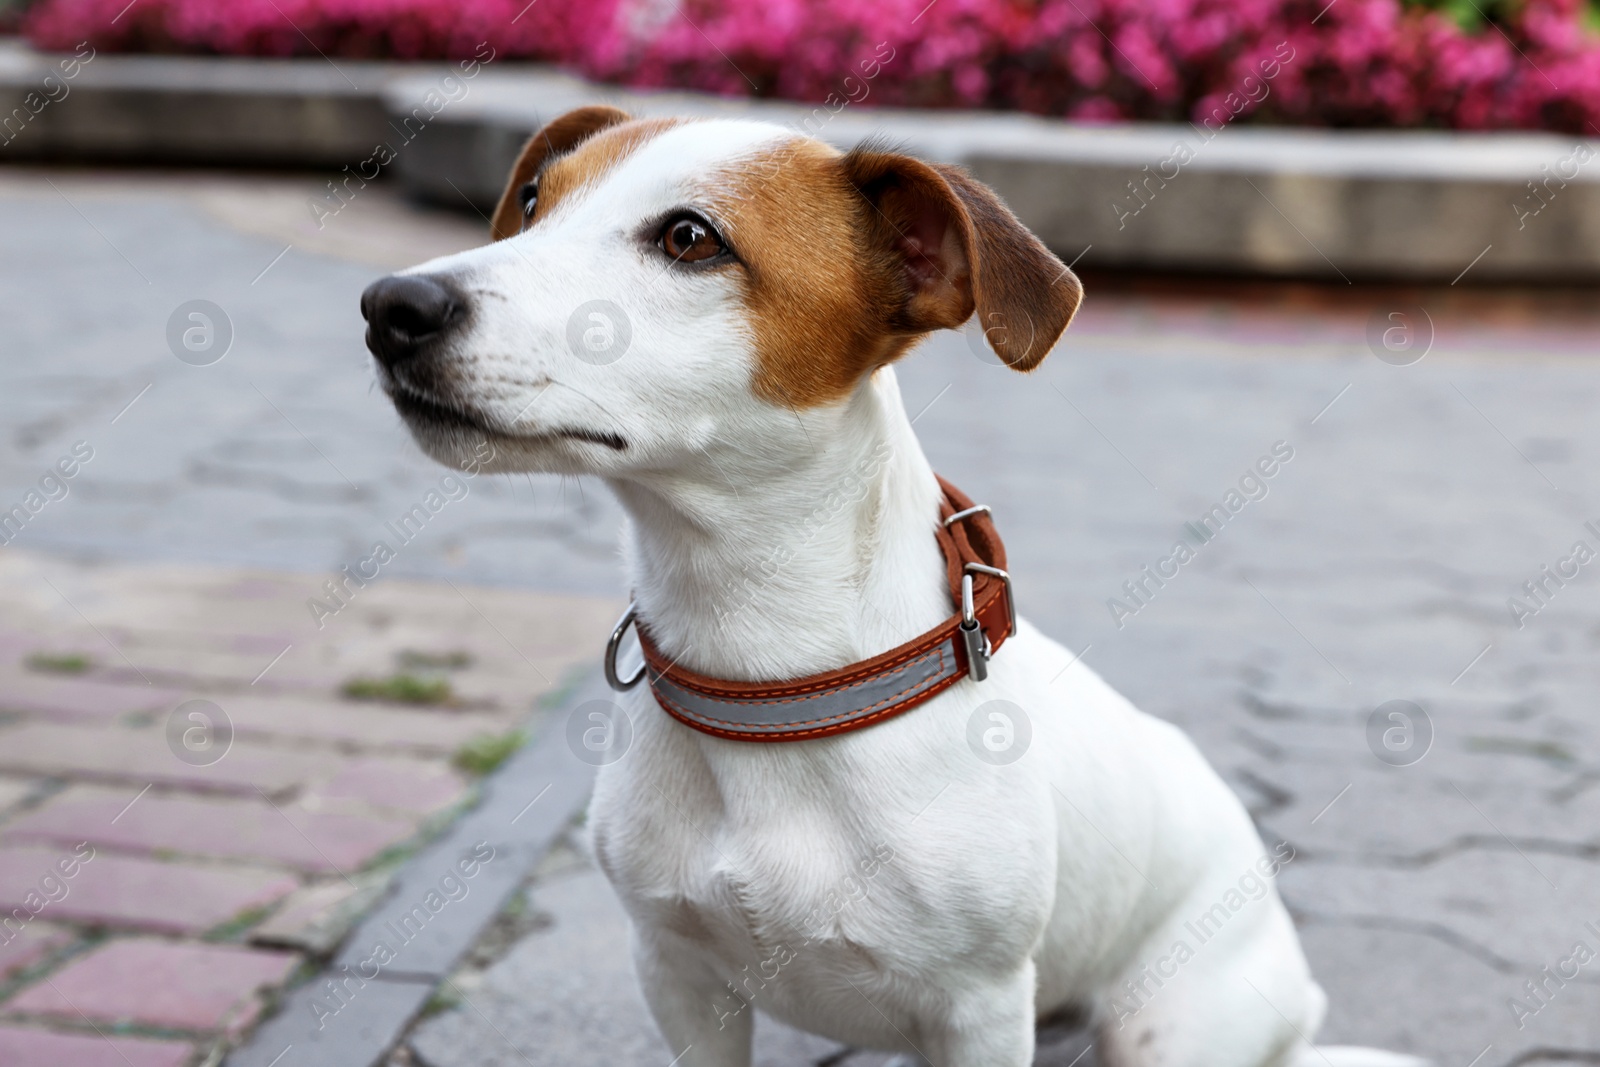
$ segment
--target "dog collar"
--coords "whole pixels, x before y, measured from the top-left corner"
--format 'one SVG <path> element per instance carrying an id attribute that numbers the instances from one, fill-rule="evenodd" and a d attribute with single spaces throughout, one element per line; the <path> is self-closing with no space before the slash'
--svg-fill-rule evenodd
<path id="1" fill-rule="evenodd" d="M 943 496 L 935 535 L 945 558 L 955 613 L 938 626 L 878 656 L 839 669 L 787 681 L 750 683 L 715 679 L 686 670 L 661 654 L 641 622 L 636 627 L 645 663 L 630 679 L 620 679 L 616 669 L 617 650 L 629 626 L 638 622 L 636 606 L 631 604 L 616 626 L 607 645 L 604 665 L 607 682 L 618 691 L 631 689 L 647 676 L 657 703 L 676 720 L 705 733 L 739 741 L 778 742 L 823 737 L 865 728 L 910 710 L 967 677 L 984 681 L 989 660 L 1016 628 L 1015 604 L 1003 546 L 986 505 L 977 505 L 941 477 Z"/>

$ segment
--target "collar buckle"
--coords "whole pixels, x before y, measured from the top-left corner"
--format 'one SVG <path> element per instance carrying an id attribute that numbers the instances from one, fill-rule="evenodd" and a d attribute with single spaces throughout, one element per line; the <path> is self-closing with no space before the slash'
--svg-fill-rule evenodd
<path id="1" fill-rule="evenodd" d="M 987 665 L 992 653 L 992 643 L 978 621 L 975 610 L 973 588 L 974 572 L 995 576 L 1003 580 L 1011 634 L 1016 632 L 1016 616 L 1012 581 L 1007 571 L 974 562 L 969 562 L 964 565 L 961 589 L 962 620 L 958 628 L 967 656 L 969 676 L 975 681 L 984 681 L 989 673 Z M 961 517 L 966 513 L 961 513 L 951 519 Z M 987 507 L 979 506 L 986 512 Z"/>
<path id="2" fill-rule="evenodd" d="M 957 629 L 966 653 L 969 676 L 975 681 L 981 682 L 986 679 L 992 647 L 987 636 L 983 631 L 975 614 L 973 598 L 973 577 L 970 572 L 963 575 L 961 592 L 962 604 L 962 620 Z"/>

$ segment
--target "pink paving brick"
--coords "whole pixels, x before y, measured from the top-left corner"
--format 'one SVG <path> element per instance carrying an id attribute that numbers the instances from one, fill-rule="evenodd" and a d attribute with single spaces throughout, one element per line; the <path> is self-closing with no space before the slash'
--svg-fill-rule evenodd
<path id="1" fill-rule="evenodd" d="M 228 600 L 270 600 L 296 594 L 300 588 L 283 579 L 273 579 L 257 577 L 242 577 L 225 586 L 218 586 L 215 590 L 216 595 Z M 278 640 L 275 636 L 269 640 Z"/>
<path id="2" fill-rule="evenodd" d="M 71 878 L 60 880 L 66 892 L 54 891 L 59 900 L 47 900 L 40 883 L 71 850 L 65 848 L 0 843 L 0 913 L 10 913 L 16 908 L 37 909 L 38 918 L 187 934 L 200 934 L 246 911 L 275 903 L 297 887 L 296 879 L 266 871 L 169 862 L 97 852 L 79 866 Z"/>
<path id="3" fill-rule="evenodd" d="M 500 734 L 509 727 L 505 718 L 485 714 L 384 708 L 320 698 L 284 694 L 280 696 L 230 696 L 223 702 L 236 730 L 242 734 L 312 738 L 374 746 L 410 746 L 451 752 L 478 734 Z"/>
<path id="4" fill-rule="evenodd" d="M 31 713 L 62 720 L 101 721 L 111 720 L 134 712 L 165 712 L 176 706 L 184 697 L 180 691 L 146 685 L 122 685 L 34 672 L 20 667 L 0 668 L 0 710 Z"/>
<path id="5" fill-rule="evenodd" d="M 76 785 L 10 822 L 4 830 L 6 840 L 49 840 L 69 845 L 84 841 L 130 851 L 157 851 L 269 861 L 316 872 L 339 872 L 357 869 L 382 850 L 411 836 L 415 828 L 411 819 L 309 811 L 295 804 L 274 804 L 266 800 L 150 794 L 138 797 L 132 786 L 119 790 Z"/>
<path id="6" fill-rule="evenodd" d="M 293 643 L 294 635 L 287 630 L 272 634 L 237 634 L 227 638 L 223 646 L 235 652 L 264 655 L 271 657 L 283 651 L 285 647 Z M 236 593 L 231 594 L 242 599 L 249 599 L 248 590 L 244 593 Z"/>
<path id="7" fill-rule="evenodd" d="M 441 810 L 459 799 L 466 791 L 466 783 L 443 761 L 367 757 L 348 760 L 333 778 L 316 788 L 313 795 L 315 799 L 338 802 L 357 802 L 371 806 L 425 814 Z"/>
<path id="8" fill-rule="evenodd" d="M 68 964 L 47 982 L 38 982 L 5 1002 L 4 1009 L 10 1013 L 68 1019 L 86 1017 L 100 1024 L 129 1024 L 192 1031 L 232 1030 L 253 1019 L 258 1006 L 257 992 L 283 984 L 299 961 L 298 954 L 225 945 L 172 942 L 150 939 L 114 940 Z"/>
<path id="9" fill-rule="evenodd" d="M 38 1029 L 7 1025 L 0 1027 L 0 1063 L 8 1067 L 183 1067 L 193 1054 L 193 1046 L 184 1042 L 126 1037 L 106 1037 L 59 1033 Z"/>
<path id="10" fill-rule="evenodd" d="M 0 984 L 9 979 L 12 975 L 36 964 L 72 941 L 74 937 L 70 932 L 43 921 L 33 920 L 18 928 L 15 916 L 10 926 L 0 926 Z"/>
<path id="11" fill-rule="evenodd" d="M 6 810 L 13 807 L 25 799 L 38 787 L 39 783 L 35 780 L 15 778 L 0 776 L 0 816 L 4 815 Z"/>
<path id="12" fill-rule="evenodd" d="M 161 724 L 146 728 L 68 726 L 51 723 L 32 723 L 0 728 L 0 769 L 26 773 L 127 780 L 138 789 L 151 782 L 258 796 L 257 789 L 276 794 L 313 779 L 329 777 L 340 761 L 334 754 L 265 747 L 237 738 L 224 756 L 208 766 L 195 766 L 180 760 L 169 746 Z"/>
<path id="13" fill-rule="evenodd" d="M 30 647 L 38 642 L 37 636 L 25 631 L 18 631 L 0 626 L 0 654 L 6 653 L 14 647 Z"/>
<path id="14" fill-rule="evenodd" d="M 267 947 L 297 949 L 317 954 L 331 952 L 364 911 L 382 897 L 388 880 L 369 872 L 349 880 L 341 879 L 301 889 L 264 921 L 251 930 L 249 936 L 251 943 Z"/>

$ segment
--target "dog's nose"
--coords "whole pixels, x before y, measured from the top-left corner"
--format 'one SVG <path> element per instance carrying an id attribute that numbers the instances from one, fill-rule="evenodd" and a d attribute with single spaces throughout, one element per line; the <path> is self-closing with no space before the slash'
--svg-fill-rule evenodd
<path id="1" fill-rule="evenodd" d="M 370 351 L 383 362 L 390 365 L 413 358 L 427 343 L 444 335 L 463 317 L 463 302 L 448 288 L 436 279 L 421 275 L 388 276 L 370 285 L 361 296 L 360 308 L 368 326 L 366 341 Z"/>

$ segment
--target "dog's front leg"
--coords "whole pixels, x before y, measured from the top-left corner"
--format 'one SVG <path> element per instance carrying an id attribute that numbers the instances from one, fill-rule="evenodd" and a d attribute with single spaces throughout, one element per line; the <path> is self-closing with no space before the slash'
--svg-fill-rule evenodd
<path id="1" fill-rule="evenodd" d="M 1031 959 L 1010 979 L 975 989 L 960 997 L 930 1037 L 930 1045 L 918 1050 L 937 1067 L 1028 1067 L 1033 1061 L 1035 1041 L 1035 1001 L 1036 971 Z"/>
<path id="2" fill-rule="evenodd" d="M 633 948 L 636 971 L 648 1006 L 671 1051 L 674 1067 L 750 1067 L 754 1008 L 731 992 L 726 982 L 673 935 L 636 934 Z"/>

